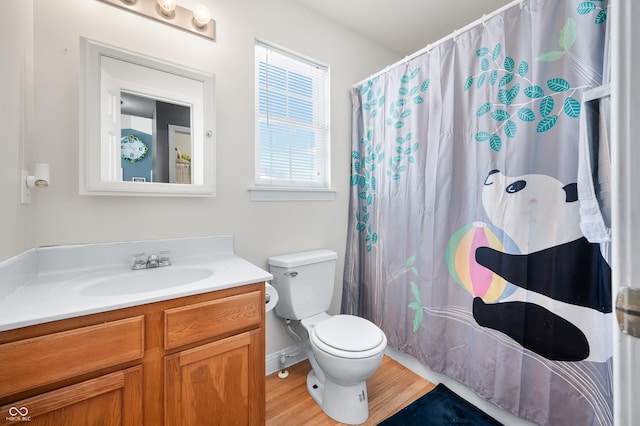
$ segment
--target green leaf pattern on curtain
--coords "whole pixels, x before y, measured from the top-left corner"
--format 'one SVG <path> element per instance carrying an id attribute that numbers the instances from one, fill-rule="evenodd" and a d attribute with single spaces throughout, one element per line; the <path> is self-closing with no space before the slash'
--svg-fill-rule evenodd
<path id="1" fill-rule="evenodd" d="M 356 228 L 359 233 L 363 233 L 367 253 L 371 251 L 378 241 L 379 236 L 371 222 L 371 208 L 374 203 L 378 169 L 386 158 L 386 175 L 397 181 L 407 169 L 410 164 L 415 162 L 415 154 L 421 145 L 415 140 L 411 132 L 396 137 L 396 145 L 392 153 L 386 157 L 382 147 L 381 143 L 376 141 L 375 131 L 372 127 L 360 141 L 361 149 L 352 151 L 352 166 L 351 185 L 358 188 L 359 207 L 356 212 Z M 420 72 L 420 68 L 416 68 L 411 73 L 402 76 L 400 80 L 401 84 L 397 92 L 397 97 L 390 103 L 386 125 L 398 131 L 402 131 L 405 126 L 406 120 L 412 115 L 412 108 L 420 107 L 426 100 L 425 92 L 430 88 L 430 78 L 425 79 L 420 82 L 416 80 Z M 363 105 L 363 110 L 368 113 L 370 119 L 375 119 L 384 108 L 386 98 L 378 84 L 379 77 L 368 81 L 360 87 L 360 94 L 366 101 Z"/>
<path id="2" fill-rule="evenodd" d="M 365 240 L 368 253 L 378 241 L 378 234 L 374 231 L 373 226 L 370 222 L 371 213 L 370 210 L 373 203 L 375 191 L 377 187 L 376 172 L 378 166 L 384 159 L 384 154 L 381 143 L 373 141 L 373 130 L 368 130 L 366 134 L 360 141 L 362 147 L 362 151 L 352 150 L 352 170 L 351 185 L 358 188 L 359 207 L 356 213 L 356 229 L 361 233 L 365 233 Z"/>
<path id="3" fill-rule="evenodd" d="M 498 91 L 485 91 L 489 94 L 497 92 L 497 99 L 489 99 L 478 108 L 476 116 L 480 117 L 488 113 L 495 122 L 495 126 L 489 129 L 479 129 L 474 135 L 474 141 L 479 142 L 489 141 L 489 147 L 496 152 L 502 150 L 504 138 L 512 139 L 516 137 L 519 128 L 518 124 L 534 124 L 537 132 L 546 132 L 551 130 L 558 121 L 562 113 L 571 118 L 578 118 L 580 114 L 580 102 L 573 97 L 576 91 L 593 85 L 593 70 L 582 69 L 580 75 L 586 76 L 587 84 L 574 87 L 564 78 L 558 77 L 549 79 L 545 85 L 548 90 L 527 77 L 530 67 L 528 61 L 521 60 L 516 67 L 516 60 L 508 55 L 500 62 L 503 49 L 499 42 L 491 49 L 483 47 L 475 51 L 479 61 L 480 74 L 467 77 L 462 88 L 465 92 L 473 88 L 473 80 L 477 81 L 477 88 L 480 89 L 489 74 L 489 84 L 493 86 L 497 83 Z M 577 68 L 587 66 L 571 54 L 570 50 L 577 38 L 577 26 L 574 18 L 569 18 L 560 32 L 557 44 L 564 50 L 544 52 L 535 59 L 544 62 L 559 60 L 567 55 Z M 491 62 L 486 58 L 491 50 Z M 562 98 L 560 102 L 556 102 L 555 98 Z M 538 109 L 538 116 L 533 110 Z M 535 103 L 539 103 L 537 109 Z"/>
<path id="4" fill-rule="evenodd" d="M 589 1 L 581 2 L 578 6 L 576 10 L 581 15 L 586 15 L 594 11 L 595 16 L 594 21 L 595 24 L 601 24 L 605 22 L 607 18 L 607 9 L 599 6 L 601 5 L 603 0 L 595 0 Z"/>

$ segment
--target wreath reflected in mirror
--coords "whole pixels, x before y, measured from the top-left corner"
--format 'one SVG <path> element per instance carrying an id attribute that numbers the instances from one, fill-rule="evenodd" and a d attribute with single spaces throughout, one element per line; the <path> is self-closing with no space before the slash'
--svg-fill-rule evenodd
<path id="1" fill-rule="evenodd" d="M 138 137 L 132 134 L 121 138 L 121 158 L 128 160 L 132 163 L 134 163 L 144 158 L 149 150 L 148 146 Z"/>

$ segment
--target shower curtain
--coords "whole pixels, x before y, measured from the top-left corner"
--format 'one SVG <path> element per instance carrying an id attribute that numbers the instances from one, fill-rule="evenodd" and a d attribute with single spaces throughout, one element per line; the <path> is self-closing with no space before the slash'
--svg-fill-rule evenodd
<path id="1" fill-rule="evenodd" d="M 391 346 L 412 355 L 432 369 L 460 381 L 482 397 L 522 418 L 541 424 L 604 425 L 612 423 L 611 304 L 610 269 L 598 245 L 588 242 L 581 233 L 577 194 L 578 146 L 583 91 L 602 84 L 608 1 L 530 0 L 514 5 L 413 58 L 408 59 L 353 89 L 352 169 L 348 236 L 341 311 L 370 319 L 384 330 Z"/>

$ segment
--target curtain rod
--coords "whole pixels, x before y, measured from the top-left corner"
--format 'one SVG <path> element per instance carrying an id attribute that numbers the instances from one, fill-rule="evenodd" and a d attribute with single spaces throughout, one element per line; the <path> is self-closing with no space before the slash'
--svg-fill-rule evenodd
<path id="1" fill-rule="evenodd" d="M 389 65 L 380 71 L 354 84 L 352 87 L 356 88 L 370 80 L 379 76 L 385 73 L 392 68 L 407 62 L 428 52 L 435 47 L 455 37 L 461 33 L 468 31 L 477 26 L 483 24 L 488 20 L 505 11 L 519 5 L 522 7 L 527 0 L 516 0 L 490 13 L 485 15 L 469 24 L 459 30 L 455 30 L 450 34 L 433 43 L 428 44 L 427 46 L 402 59 L 391 65 Z"/>

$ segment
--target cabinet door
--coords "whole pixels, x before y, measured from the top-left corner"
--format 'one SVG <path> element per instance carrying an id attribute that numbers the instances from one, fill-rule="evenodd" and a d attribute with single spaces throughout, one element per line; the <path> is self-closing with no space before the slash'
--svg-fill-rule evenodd
<path id="1" fill-rule="evenodd" d="M 165 425 L 253 425 L 264 424 L 265 418 L 264 385 L 264 353 L 261 337 L 262 329 L 257 329 L 165 357 Z"/>
<path id="2" fill-rule="evenodd" d="M 137 426 L 142 424 L 142 366 L 137 366 L 42 394 L 0 407 L 0 425 L 15 425 L 27 421 L 29 425 L 72 426 L 84 426 L 95 425 L 106 426 L 126 425 Z"/>

